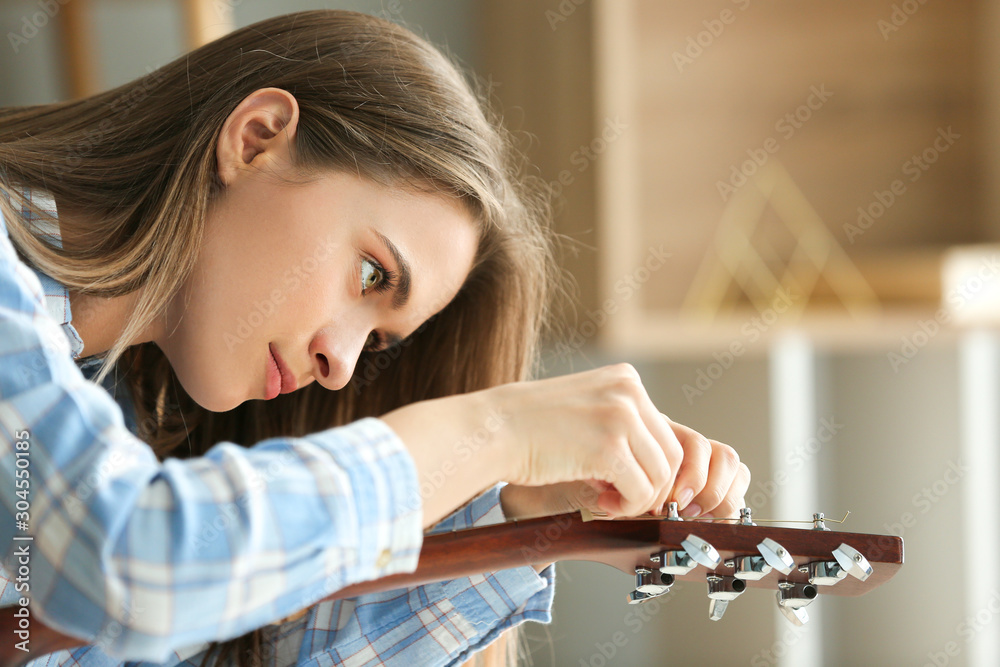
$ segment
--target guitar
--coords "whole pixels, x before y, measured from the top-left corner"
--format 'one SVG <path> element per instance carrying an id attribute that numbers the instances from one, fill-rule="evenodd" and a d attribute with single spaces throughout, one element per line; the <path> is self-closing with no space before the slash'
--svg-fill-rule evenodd
<path id="1" fill-rule="evenodd" d="M 891 579 L 903 564 L 903 540 L 896 536 L 833 531 L 826 528 L 822 515 L 815 515 L 812 529 L 759 526 L 753 522 L 749 508 L 741 511 L 741 519 L 705 521 L 679 518 L 672 502 L 667 516 L 604 520 L 585 511 L 424 536 L 417 570 L 347 586 L 324 599 L 333 600 L 479 574 L 496 570 L 568 560 L 585 560 L 603 563 L 635 576 L 635 587 L 621 603 L 639 604 L 664 594 L 678 581 L 698 581 L 707 586 L 710 619 L 721 620 L 728 605 L 748 588 L 774 589 L 778 607 L 789 621 L 800 625 L 808 620 L 807 608 L 820 594 L 860 596 Z M 15 667 L 51 652 L 83 646 L 85 642 L 46 627 L 35 615 L 30 617 L 28 653 L 14 647 L 18 621 L 14 607 L 0 610 L 0 667 Z"/>

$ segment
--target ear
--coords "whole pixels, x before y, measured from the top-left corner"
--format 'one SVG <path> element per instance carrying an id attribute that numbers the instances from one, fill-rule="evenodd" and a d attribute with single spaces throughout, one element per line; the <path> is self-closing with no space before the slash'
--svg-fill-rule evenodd
<path id="1" fill-rule="evenodd" d="M 264 88 L 255 91 L 248 96 L 233 110 L 224 123 L 218 137 L 216 149 L 217 167 L 220 179 L 228 187 L 250 167 L 260 168 L 267 162 L 283 161 L 287 163 L 291 160 L 299 112 L 297 101 L 291 93 L 278 88 Z"/>

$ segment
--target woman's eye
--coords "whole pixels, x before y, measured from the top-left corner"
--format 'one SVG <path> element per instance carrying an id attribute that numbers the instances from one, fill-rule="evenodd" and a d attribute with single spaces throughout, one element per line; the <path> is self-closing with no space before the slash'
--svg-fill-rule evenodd
<path id="1" fill-rule="evenodd" d="M 380 266 L 368 259 L 363 259 L 361 275 L 362 281 L 362 290 L 363 292 L 377 285 L 380 281 L 383 275 L 383 271 Z"/>

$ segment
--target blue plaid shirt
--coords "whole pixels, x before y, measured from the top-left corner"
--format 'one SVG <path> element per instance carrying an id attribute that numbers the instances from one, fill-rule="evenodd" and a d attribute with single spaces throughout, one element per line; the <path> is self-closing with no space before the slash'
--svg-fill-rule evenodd
<path id="1" fill-rule="evenodd" d="M 221 441 L 202 457 L 158 462 L 150 447 L 139 439 L 128 392 L 109 375 L 101 387 L 90 380 L 101 360 L 78 358 L 84 344 L 73 327 L 66 287 L 19 260 L 0 218 L 0 607 L 31 597 L 30 613 L 61 632 L 87 640 L 88 646 L 37 657 L 29 665 L 193 665 L 199 664 L 209 641 L 229 639 L 263 626 L 266 633 L 263 665 L 450 665 L 460 663 L 509 628 L 527 620 L 550 622 L 555 575 L 551 566 L 538 575 L 531 566 L 332 602 L 315 602 L 351 583 L 415 570 L 422 541 L 422 505 L 415 466 L 402 441 L 383 421 L 372 417 L 300 438 L 271 438 L 248 448 Z M 435 526 L 432 532 L 503 522 L 498 484 Z M 58 227 L 35 220 L 42 233 L 59 245 Z M 30 194 L 55 216 L 54 202 L 43 192 Z M 26 581 L 17 567 L 25 549 L 29 555 Z M 308 607 L 308 612 L 294 620 L 274 623 Z M 16 460 L 29 460 L 26 475 Z"/>

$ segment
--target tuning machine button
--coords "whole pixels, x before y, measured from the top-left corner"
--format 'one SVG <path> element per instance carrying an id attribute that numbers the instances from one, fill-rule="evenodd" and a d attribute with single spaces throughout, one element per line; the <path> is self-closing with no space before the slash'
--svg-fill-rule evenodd
<path id="1" fill-rule="evenodd" d="M 716 549 L 707 541 L 690 533 L 681 545 L 691 558 L 699 564 L 709 569 L 714 570 L 721 562 L 721 557 Z"/>
<path id="2" fill-rule="evenodd" d="M 833 551 L 833 555 L 842 569 L 859 580 L 864 581 L 873 573 L 873 569 L 868 560 L 858 551 L 844 542 L 838 548 Z"/>
<path id="3" fill-rule="evenodd" d="M 730 576 L 710 573 L 706 576 L 708 588 L 708 597 L 710 601 L 709 614 L 711 620 L 720 620 L 723 616 L 729 603 L 745 591 L 746 587 L 746 581 Z"/>
<path id="4" fill-rule="evenodd" d="M 794 560 L 785 548 L 771 538 L 765 538 L 758 546 L 758 550 L 768 565 L 785 575 L 790 574 L 795 565 Z"/>
<path id="5" fill-rule="evenodd" d="M 844 579 L 849 574 L 862 581 L 866 580 L 873 572 L 871 565 L 862 554 L 844 542 L 832 552 L 836 561 L 821 561 L 811 562 L 799 568 L 803 572 L 807 572 L 809 576 L 809 582 L 816 585 L 833 585 Z"/>
<path id="6" fill-rule="evenodd" d="M 716 549 L 707 541 L 690 533 L 681 544 L 683 550 L 673 550 L 661 552 L 653 556 L 653 560 L 660 563 L 659 569 L 661 573 L 677 576 L 685 575 L 692 571 L 697 565 L 701 565 L 711 570 L 715 569 L 721 562 L 721 557 Z"/>

